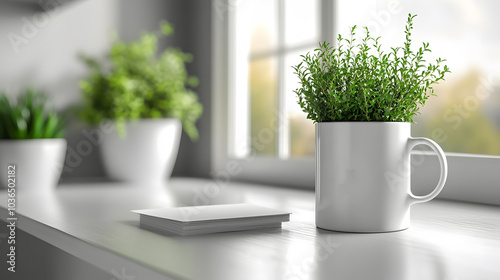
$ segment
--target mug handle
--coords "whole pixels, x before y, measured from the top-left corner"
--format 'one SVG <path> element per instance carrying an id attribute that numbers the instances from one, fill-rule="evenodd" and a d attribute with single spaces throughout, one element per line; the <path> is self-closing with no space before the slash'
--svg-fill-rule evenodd
<path id="1" fill-rule="evenodd" d="M 411 158 L 411 151 L 415 146 L 420 145 L 425 145 L 431 148 L 437 154 L 439 161 L 441 171 L 439 181 L 437 185 L 434 190 L 430 193 L 426 195 L 420 196 L 414 195 L 409 189 L 410 202 L 411 204 L 428 202 L 437 196 L 442 190 L 445 184 L 447 178 L 448 172 L 448 166 L 446 157 L 443 151 L 439 145 L 431 139 L 420 137 L 410 137 L 408 140 L 408 149 Z"/>

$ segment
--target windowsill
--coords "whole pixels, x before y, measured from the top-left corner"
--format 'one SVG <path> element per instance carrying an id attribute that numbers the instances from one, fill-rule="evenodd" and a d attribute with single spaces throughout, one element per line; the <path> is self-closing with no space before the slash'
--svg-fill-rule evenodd
<path id="1" fill-rule="evenodd" d="M 443 190 L 438 196 L 439 198 L 462 201 L 495 205 L 500 205 L 500 171 L 500 156 L 477 155 L 454 153 L 446 153 L 449 169 L 448 178 Z M 276 158 L 254 157 L 249 160 L 241 159 L 229 159 L 228 162 L 236 163 L 241 171 L 233 175 L 230 179 L 255 183 L 268 184 L 307 189 L 314 189 L 314 171 L 315 165 L 314 158 L 293 158 L 285 160 Z M 429 193 L 437 184 L 440 172 L 437 158 L 434 153 L 422 152 L 413 152 L 412 159 L 412 191 L 418 195 Z M 220 157 L 212 163 L 216 174 L 227 174 L 225 160 Z M 423 160 L 418 157 L 423 156 Z"/>
<path id="2" fill-rule="evenodd" d="M 141 279 L 295 279 L 322 279 L 326 277 L 344 279 L 351 277 L 381 279 L 490 279 L 500 274 L 497 261 L 500 257 L 500 241 L 496 235 L 500 224 L 500 207 L 460 202 L 437 200 L 412 207 L 410 228 L 404 231 L 384 234 L 353 234 L 332 232 L 316 229 L 314 222 L 314 191 L 230 182 L 226 183 L 209 180 L 181 178 L 173 178 L 163 192 L 148 191 L 146 186 L 133 186 L 120 183 L 65 183 L 52 193 L 40 195 L 19 192 L 18 228 L 107 272 L 120 271 L 125 267 L 128 275 Z M 138 218 L 128 210 L 136 209 L 186 205 L 201 203 L 217 204 L 247 202 L 292 212 L 291 221 L 284 224 L 282 229 L 237 232 L 185 237 L 162 235 L 138 228 Z M 7 193 L 3 190 L 0 194 L 0 218 L 6 222 Z"/>
<path id="3" fill-rule="evenodd" d="M 449 169 L 448 178 L 445 187 L 438 197 L 446 199 L 496 205 L 500 205 L 500 171 L 500 156 L 495 156 L 479 155 L 455 153 L 446 153 Z M 413 153 L 413 162 L 419 154 L 424 154 L 424 159 L 423 163 L 416 167 L 412 177 L 412 184 L 419 194 L 428 193 L 437 183 L 439 176 L 439 167 L 436 155 L 429 153 Z"/>

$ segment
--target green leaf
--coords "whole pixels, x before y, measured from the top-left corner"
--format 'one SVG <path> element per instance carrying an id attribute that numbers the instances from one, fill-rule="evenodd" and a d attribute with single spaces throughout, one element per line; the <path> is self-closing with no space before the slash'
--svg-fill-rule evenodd
<path id="1" fill-rule="evenodd" d="M 172 25 L 166 21 L 161 21 L 160 25 L 162 34 L 167 36 L 172 34 L 174 30 Z"/>

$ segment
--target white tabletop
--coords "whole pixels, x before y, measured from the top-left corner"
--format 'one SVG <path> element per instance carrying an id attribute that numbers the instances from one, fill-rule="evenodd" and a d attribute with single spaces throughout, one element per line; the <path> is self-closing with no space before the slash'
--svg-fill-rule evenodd
<path id="1" fill-rule="evenodd" d="M 314 224 L 314 193 L 309 191 L 230 182 L 217 187 L 213 181 L 206 180 L 173 178 L 161 191 L 145 186 L 140 187 L 118 183 L 94 183 L 62 184 L 56 191 L 46 194 L 18 193 L 18 228 L 108 272 L 123 273 L 136 279 L 338 279 L 437 279 L 441 280 L 470 279 L 500 279 L 500 207 L 438 200 L 412 207 L 410 230 L 380 234 L 354 234 L 333 232 L 317 229 Z M 129 210 L 138 209 L 206 204 L 243 203 L 250 203 L 291 212 L 291 221 L 283 224 L 283 228 L 184 237 L 160 234 L 138 228 L 138 216 Z M 6 220 L 7 192 L 0 191 L 0 219 Z"/>

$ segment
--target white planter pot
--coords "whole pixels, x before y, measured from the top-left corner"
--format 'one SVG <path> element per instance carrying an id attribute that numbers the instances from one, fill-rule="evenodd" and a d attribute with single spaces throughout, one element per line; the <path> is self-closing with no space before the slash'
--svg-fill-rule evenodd
<path id="1" fill-rule="evenodd" d="M 150 184 L 155 183 L 163 183 L 170 177 L 178 152 L 182 127 L 181 122 L 177 119 L 142 119 L 140 120 L 127 122 L 125 126 L 126 132 L 126 136 L 122 139 L 116 130 L 110 133 L 105 134 L 101 147 L 101 155 L 105 169 L 109 177 L 116 180 L 129 182 Z"/>
<path id="2" fill-rule="evenodd" d="M 447 175 L 447 162 L 444 153 L 436 143 L 426 138 L 410 138 L 411 123 L 381 122 L 332 122 L 330 123 L 316 123 L 316 227 L 329 230 L 349 232 L 383 232 L 403 230 L 409 227 L 410 206 L 415 203 L 425 202 L 434 198 L 442 189 L 445 183 Z M 423 196 L 416 196 L 411 193 L 410 182 L 411 165 L 410 160 L 410 154 L 413 147 L 420 144 L 427 145 L 437 153 L 442 171 L 436 188 L 430 194 Z"/>
<path id="3" fill-rule="evenodd" d="M 8 165 L 15 164 L 15 185 L 17 191 L 37 191 L 44 192 L 56 187 L 63 169 L 67 144 L 66 140 L 61 138 L 55 139 L 38 139 L 16 140 L 0 140 L 0 186 L 7 189 L 8 183 Z"/>

